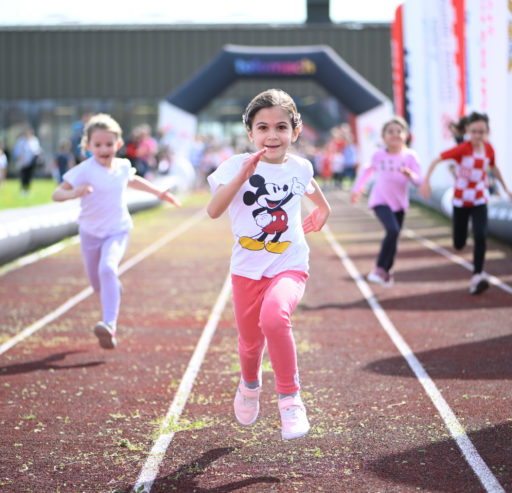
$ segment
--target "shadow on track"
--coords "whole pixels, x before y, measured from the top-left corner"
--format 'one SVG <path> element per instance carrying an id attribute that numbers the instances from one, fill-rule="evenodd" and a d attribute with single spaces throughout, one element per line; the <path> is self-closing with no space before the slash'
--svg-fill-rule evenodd
<path id="1" fill-rule="evenodd" d="M 224 456 L 229 454 L 236 449 L 232 447 L 224 447 L 210 450 L 201 455 L 198 459 L 183 465 L 173 473 L 166 477 L 155 480 L 151 489 L 152 493 L 161 493 L 170 491 L 188 493 L 225 493 L 238 490 L 252 485 L 264 483 L 280 483 L 281 481 L 277 478 L 269 476 L 260 476 L 232 482 L 209 488 L 200 487 L 197 483 L 197 478 L 214 462 Z M 123 490 L 127 493 L 133 491 L 132 487 Z"/>
<path id="2" fill-rule="evenodd" d="M 55 354 L 42 359 L 24 363 L 19 363 L 0 367 L 0 376 L 13 375 L 27 373 L 42 370 L 65 370 L 69 369 L 93 367 L 105 364 L 105 361 L 95 361 L 70 365 L 56 365 L 55 362 L 64 360 L 67 356 L 78 353 L 83 351 L 68 351 Z"/>
<path id="3" fill-rule="evenodd" d="M 431 292 L 415 295 L 400 296 L 385 298 L 387 295 L 392 296 L 394 291 L 390 289 L 377 287 L 379 291 L 375 293 L 382 308 L 391 311 L 396 310 L 433 312 L 438 311 L 462 311 L 504 307 L 510 307 L 510 295 L 495 287 L 491 287 L 485 294 L 478 296 L 471 295 L 467 289 Z M 347 303 L 337 303 L 333 302 L 316 305 L 301 303 L 296 310 L 305 312 L 329 309 L 337 309 L 341 310 L 352 309 L 370 308 L 366 300 L 363 299 Z M 396 276 L 397 282 L 400 277 Z"/>
<path id="4" fill-rule="evenodd" d="M 409 485 L 423 491 L 479 493 L 484 490 L 473 472 L 462 457 L 459 449 L 454 439 L 450 439 L 425 445 L 419 444 L 412 449 L 382 457 L 362 464 L 362 468 L 397 485 Z M 512 423 L 503 423 L 495 426 L 468 433 L 470 439 L 505 491 L 512 491 Z M 400 491 L 400 486 L 396 486 L 396 490 L 392 488 L 388 491 Z"/>
<path id="5" fill-rule="evenodd" d="M 492 380 L 512 380 L 512 366 L 509 361 L 512 353 L 512 334 L 502 337 L 453 346 L 417 353 L 416 355 L 431 378 L 438 379 L 443 378 L 465 380 L 481 379 Z M 365 367 L 366 371 L 392 376 L 415 377 L 406 362 L 401 356 L 391 358 L 375 361 Z"/>

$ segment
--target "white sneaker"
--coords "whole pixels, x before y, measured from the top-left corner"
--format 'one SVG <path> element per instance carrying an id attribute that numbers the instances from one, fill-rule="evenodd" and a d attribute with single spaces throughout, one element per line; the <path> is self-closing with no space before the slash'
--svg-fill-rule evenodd
<path id="1" fill-rule="evenodd" d="M 117 342 L 115 336 L 115 330 L 110 326 L 112 325 L 102 322 L 98 322 L 94 328 L 94 333 L 98 339 L 99 343 L 102 348 L 109 349 L 113 349 L 117 346 Z"/>
<path id="2" fill-rule="evenodd" d="M 367 276 L 367 280 L 373 283 L 379 284 L 385 287 L 392 287 L 394 282 L 393 276 L 390 273 L 379 267 L 375 267 Z"/>
<path id="3" fill-rule="evenodd" d="M 489 283 L 485 277 L 482 273 L 473 274 L 469 291 L 471 295 L 475 295 L 480 294 L 489 288 Z"/>

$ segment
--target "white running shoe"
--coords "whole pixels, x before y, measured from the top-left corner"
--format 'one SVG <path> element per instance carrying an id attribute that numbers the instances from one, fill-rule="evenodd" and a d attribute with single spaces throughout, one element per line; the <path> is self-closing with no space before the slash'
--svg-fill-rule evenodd
<path id="1" fill-rule="evenodd" d="M 94 328 L 94 333 L 98 339 L 99 343 L 102 348 L 109 349 L 113 349 L 117 346 L 117 342 L 115 336 L 115 330 L 110 326 L 112 325 L 102 322 L 98 322 Z"/>
<path id="2" fill-rule="evenodd" d="M 489 288 L 489 283 L 485 276 L 481 273 L 473 274 L 469 291 L 471 295 L 475 295 L 480 294 Z"/>
<path id="3" fill-rule="evenodd" d="M 393 285 L 394 281 L 393 277 L 390 273 L 379 267 L 375 267 L 367 276 L 367 280 L 373 283 L 379 284 L 385 287 L 390 287 Z"/>

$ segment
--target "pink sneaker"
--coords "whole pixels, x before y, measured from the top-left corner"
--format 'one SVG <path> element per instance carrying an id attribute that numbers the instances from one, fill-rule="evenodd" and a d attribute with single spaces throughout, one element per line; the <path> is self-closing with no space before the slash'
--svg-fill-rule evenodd
<path id="1" fill-rule="evenodd" d="M 291 396 L 278 400 L 278 404 L 281 416 L 282 428 L 282 439 L 291 439 L 300 437 L 308 433 L 310 427 L 305 408 L 299 395 Z"/>
<path id="2" fill-rule="evenodd" d="M 243 381 L 241 381 L 238 388 L 234 401 L 234 409 L 235 415 L 240 424 L 247 426 L 254 424 L 256 422 L 260 408 L 259 403 L 259 397 L 261 389 L 261 385 L 255 389 L 250 389 L 246 387 Z"/>

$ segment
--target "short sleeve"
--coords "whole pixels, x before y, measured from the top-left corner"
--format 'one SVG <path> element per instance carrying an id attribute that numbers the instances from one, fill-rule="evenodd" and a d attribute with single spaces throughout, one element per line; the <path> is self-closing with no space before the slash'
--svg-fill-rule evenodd
<path id="1" fill-rule="evenodd" d="M 128 171 L 128 181 L 133 181 L 136 175 L 136 168 L 131 165 L 131 163 L 130 163 Z"/>
<path id="2" fill-rule="evenodd" d="M 466 146 L 465 142 L 445 151 L 441 152 L 440 156 L 442 160 L 454 160 L 458 162 L 460 162 L 462 158 L 464 150 Z"/>
<path id="3" fill-rule="evenodd" d="M 245 160 L 246 155 L 235 155 L 230 158 L 222 163 L 214 172 L 210 174 L 207 178 L 212 194 L 215 192 L 219 185 L 224 185 L 230 182 L 236 175 L 240 169 L 240 166 L 244 158 Z"/>
<path id="4" fill-rule="evenodd" d="M 81 181 L 82 179 L 83 171 L 86 165 L 85 161 L 77 165 L 72 168 L 65 173 L 62 177 L 63 181 L 67 182 L 74 188 L 82 183 Z"/>
<path id="5" fill-rule="evenodd" d="M 489 158 L 489 166 L 494 167 L 495 165 L 495 154 L 494 149 L 491 144 L 487 143 L 486 144 L 486 152 Z"/>

